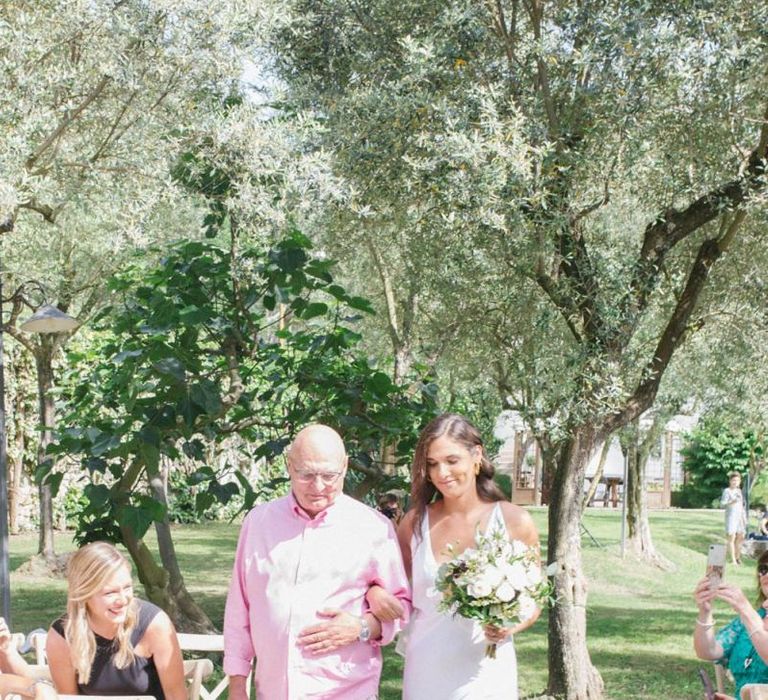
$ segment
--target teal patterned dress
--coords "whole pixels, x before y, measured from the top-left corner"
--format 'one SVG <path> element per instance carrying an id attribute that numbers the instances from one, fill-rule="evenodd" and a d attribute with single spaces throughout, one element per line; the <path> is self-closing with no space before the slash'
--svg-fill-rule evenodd
<path id="1" fill-rule="evenodd" d="M 735 697 L 740 697 L 741 687 L 749 683 L 768 683 L 768 666 L 757 653 L 740 618 L 736 616 L 731 622 L 716 634 L 716 641 L 720 643 L 724 651 L 724 655 L 717 663 L 727 667 L 733 676 L 736 684 Z M 761 618 L 765 617 L 766 611 L 763 607 L 757 611 Z"/>

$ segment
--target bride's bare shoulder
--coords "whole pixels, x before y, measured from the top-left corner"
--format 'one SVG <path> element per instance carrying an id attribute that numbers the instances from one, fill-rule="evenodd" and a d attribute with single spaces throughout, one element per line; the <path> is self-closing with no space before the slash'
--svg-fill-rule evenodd
<path id="1" fill-rule="evenodd" d="M 500 504 L 507 529 L 511 538 L 520 540 L 530 544 L 539 544 L 539 537 L 535 524 L 530 514 L 522 507 L 506 501 L 501 501 Z"/>

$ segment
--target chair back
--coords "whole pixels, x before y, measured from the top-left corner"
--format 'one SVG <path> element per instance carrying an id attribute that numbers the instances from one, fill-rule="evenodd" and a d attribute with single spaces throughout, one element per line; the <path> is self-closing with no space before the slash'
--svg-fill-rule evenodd
<path id="1" fill-rule="evenodd" d="M 27 641 L 35 653 L 36 664 L 46 664 L 47 662 L 46 644 L 47 638 L 47 632 L 42 631 L 31 632 Z"/>
<path id="2" fill-rule="evenodd" d="M 185 680 L 187 684 L 188 700 L 199 700 L 201 696 L 203 688 L 202 682 L 211 676 L 213 669 L 213 662 L 209 659 L 198 659 L 184 660 L 184 672 Z"/>
<path id="3" fill-rule="evenodd" d="M 223 635 L 218 634 L 202 634 L 178 633 L 177 636 L 182 651 L 219 652 L 224 652 L 224 642 Z"/>
<path id="4" fill-rule="evenodd" d="M 218 634 L 198 634 L 178 633 L 178 639 L 182 651 L 209 653 L 223 653 L 224 649 L 224 642 L 223 635 Z M 201 684 L 199 690 L 199 698 L 202 700 L 217 700 L 224 694 L 228 687 L 228 677 L 224 676 L 215 687 L 210 690 Z M 249 697 L 250 695 L 251 673 L 246 680 L 246 687 Z M 190 693 L 190 700 L 198 700 L 198 698 L 192 698 Z"/>

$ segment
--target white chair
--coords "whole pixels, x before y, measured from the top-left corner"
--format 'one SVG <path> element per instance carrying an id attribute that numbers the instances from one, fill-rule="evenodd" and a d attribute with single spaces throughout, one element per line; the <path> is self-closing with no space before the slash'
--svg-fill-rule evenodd
<path id="1" fill-rule="evenodd" d="M 47 633 L 46 631 L 35 631 L 37 632 L 32 632 L 28 635 L 27 642 L 35 652 L 36 664 L 43 664 L 47 663 L 46 647 Z"/>
<path id="2" fill-rule="evenodd" d="M 178 633 L 178 639 L 182 651 L 188 651 L 208 653 L 214 652 L 223 654 L 224 648 L 223 635 L 207 634 L 200 634 Z M 228 679 L 225 675 L 214 688 L 210 690 L 201 685 L 199 691 L 199 695 L 202 700 L 217 700 L 224 693 L 228 686 Z M 250 687 L 251 677 L 249 673 L 246 682 L 247 693 L 250 697 Z"/>
<path id="3" fill-rule="evenodd" d="M 209 658 L 200 659 L 184 660 L 184 672 L 188 695 L 189 700 L 199 700 L 201 696 L 206 700 L 208 695 L 203 695 L 204 691 L 203 681 L 210 677 L 213 671 L 213 663 Z"/>

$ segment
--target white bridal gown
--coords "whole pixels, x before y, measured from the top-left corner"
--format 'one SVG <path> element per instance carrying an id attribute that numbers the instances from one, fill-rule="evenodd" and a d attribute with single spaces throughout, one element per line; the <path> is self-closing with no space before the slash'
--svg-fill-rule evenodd
<path id="1" fill-rule="evenodd" d="M 486 640 L 480 623 L 436 610 L 442 596 L 434 586 L 438 567 L 432 551 L 427 512 L 422 522 L 422 536 L 419 542 L 414 536 L 411 543 L 412 559 L 413 616 L 407 632 L 403 689 L 403 700 L 517 700 L 517 670 L 515 648 L 511 639 L 497 646 L 496 659 L 485 658 Z M 493 508 L 486 530 L 488 534 L 498 527 L 506 529 L 501 509 L 498 503 Z"/>

